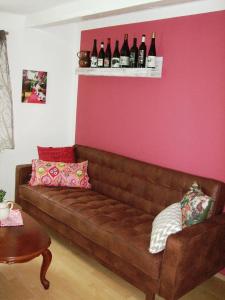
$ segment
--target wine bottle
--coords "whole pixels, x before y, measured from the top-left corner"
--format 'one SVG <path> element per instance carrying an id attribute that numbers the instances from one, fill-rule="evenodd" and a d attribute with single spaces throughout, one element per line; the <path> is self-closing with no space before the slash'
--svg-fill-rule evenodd
<path id="1" fill-rule="evenodd" d="M 120 66 L 120 57 L 119 46 L 119 42 L 120 41 L 116 40 L 115 47 L 112 58 L 111 63 L 111 67 L 114 68 L 119 68 Z"/>
<path id="2" fill-rule="evenodd" d="M 130 66 L 131 68 L 135 68 L 137 67 L 138 57 L 138 51 L 137 42 L 137 38 L 134 38 L 133 41 L 133 45 L 130 50 Z"/>
<path id="3" fill-rule="evenodd" d="M 109 37 L 107 40 L 107 46 L 105 54 L 104 65 L 104 67 L 109 67 L 107 68 L 111 67 L 111 40 Z"/>
<path id="4" fill-rule="evenodd" d="M 130 58 L 130 54 L 128 42 L 128 34 L 125 34 L 124 37 L 124 41 L 121 49 L 120 56 L 120 67 L 129 67 Z"/>
<path id="5" fill-rule="evenodd" d="M 138 66 L 139 68 L 143 68 L 145 67 L 146 55 L 146 47 L 145 40 L 145 36 L 143 33 L 142 37 L 142 41 L 139 47 L 138 56 Z"/>
<path id="6" fill-rule="evenodd" d="M 94 39 L 93 48 L 91 55 L 91 66 L 92 68 L 96 68 L 98 65 L 98 60 L 97 45 L 97 41 L 98 40 Z"/>
<path id="7" fill-rule="evenodd" d="M 155 38 L 155 32 L 152 33 L 151 43 L 148 54 L 146 61 L 146 67 L 149 68 L 155 68 L 156 64 L 156 55 Z"/>
<path id="8" fill-rule="evenodd" d="M 104 46 L 104 42 L 101 42 L 101 46 L 98 57 L 98 62 L 97 60 L 98 67 L 104 67 L 104 61 L 105 55 Z"/>

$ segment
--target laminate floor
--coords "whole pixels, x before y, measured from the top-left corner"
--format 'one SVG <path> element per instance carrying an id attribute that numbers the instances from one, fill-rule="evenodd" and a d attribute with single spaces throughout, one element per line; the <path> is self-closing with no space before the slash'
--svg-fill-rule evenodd
<path id="1" fill-rule="evenodd" d="M 54 234 L 50 233 L 52 237 L 52 244 L 50 248 L 53 255 L 53 259 L 46 276 L 50 283 L 50 290 L 44 290 L 39 279 L 40 266 L 42 261 L 41 256 L 27 263 L 11 265 L 0 264 L 0 299 L 3 300 L 144 300 L 145 296 L 142 292 L 131 285 L 107 269 L 102 266 L 94 260 L 83 254 L 80 250 L 69 244 Z M 185 296 L 180 299 L 184 300 L 225 300 L 225 281 L 215 277 L 209 280 L 198 287 Z M 160 300 L 160 297 L 156 297 L 156 300 Z"/>

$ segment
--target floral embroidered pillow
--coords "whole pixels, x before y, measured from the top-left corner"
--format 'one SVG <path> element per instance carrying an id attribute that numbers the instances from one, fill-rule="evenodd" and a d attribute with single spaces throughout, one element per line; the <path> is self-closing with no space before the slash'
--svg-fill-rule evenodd
<path id="1" fill-rule="evenodd" d="M 32 173 L 31 178 L 29 184 L 32 186 L 42 185 L 47 186 L 56 186 L 77 187 L 89 189 L 91 186 L 89 182 L 89 178 L 87 172 L 88 161 L 86 161 L 79 163 L 52 162 L 35 159 L 32 162 Z"/>
<path id="2" fill-rule="evenodd" d="M 183 228 L 195 224 L 199 223 L 206 219 L 209 215 L 212 207 L 213 201 L 211 197 L 204 194 L 199 186 L 196 182 L 194 182 L 189 190 L 184 196 L 180 203 L 181 203 L 182 217 L 182 226 Z"/>

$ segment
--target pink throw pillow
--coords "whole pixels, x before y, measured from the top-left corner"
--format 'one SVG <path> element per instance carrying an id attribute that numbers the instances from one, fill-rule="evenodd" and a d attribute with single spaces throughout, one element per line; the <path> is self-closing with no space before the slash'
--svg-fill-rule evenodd
<path id="1" fill-rule="evenodd" d="M 34 159 L 32 161 L 32 173 L 31 178 L 28 185 L 35 186 L 39 185 L 50 186 L 56 186 L 77 187 L 89 189 L 91 186 L 89 182 L 89 178 L 87 172 L 88 161 L 86 161 L 79 163 L 52 162 Z"/>
<path id="2" fill-rule="evenodd" d="M 66 147 L 45 147 L 37 146 L 38 153 L 40 161 L 41 160 L 55 162 L 61 162 L 70 163 L 74 163 L 75 161 L 75 159 L 74 146 Z"/>

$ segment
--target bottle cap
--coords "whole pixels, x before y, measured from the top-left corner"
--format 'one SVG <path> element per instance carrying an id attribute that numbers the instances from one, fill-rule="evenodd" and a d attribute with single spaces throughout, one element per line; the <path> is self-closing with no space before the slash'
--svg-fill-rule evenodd
<path id="1" fill-rule="evenodd" d="M 155 32 L 152 32 L 152 38 L 155 38 L 156 35 Z"/>

